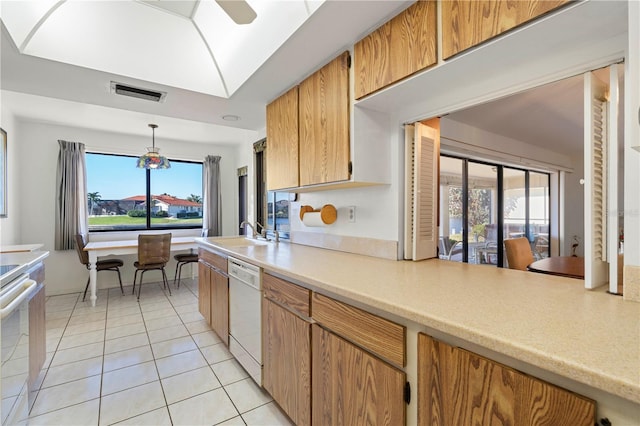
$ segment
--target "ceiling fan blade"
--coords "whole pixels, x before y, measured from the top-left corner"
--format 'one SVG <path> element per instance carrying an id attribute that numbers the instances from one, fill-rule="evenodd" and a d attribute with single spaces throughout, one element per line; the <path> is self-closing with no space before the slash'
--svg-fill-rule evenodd
<path id="1" fill-rule="evenodd" d="M 251 23 L 257 16 L 257 14 L 245 0 L 215 0 L 220 6 L 235 23 L 242 25 Z"/>

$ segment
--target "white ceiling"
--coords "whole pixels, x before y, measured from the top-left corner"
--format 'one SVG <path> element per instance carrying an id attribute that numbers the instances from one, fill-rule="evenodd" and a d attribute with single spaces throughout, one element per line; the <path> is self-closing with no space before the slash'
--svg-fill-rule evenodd
<path id="1" fill-rule="evenodd" d="M 203 136 L 183 131 L 192 122 L 202 123 L 207 134 L 203 142 L 246 142 L 246 132 L 220 132 L 220 126 L 260 132 L 265 127 L 265 105 L 409 5 L 412 1 L 332 1 L 248 0 L 259 16 L 252 24 L 242 26 L 233 24 L 213 1 L 199 1 L 192 18 L 184 18 L 189 10 L 169 11 L 137 1 L 113 1 L 91 2 L 78 1 L 0 2 L 0 15 L 3 20 L 1 54 L 1 89 L 17 93 L 4 96 L 19 116 L 70 125 L 141 135 L 148 134 L 147 122 L 157 122 L 162 137 L 200 141 Z M 115 95 L 110 92 L 111 81 L 168 93 L 165 102 L 157 103 Z M 228 93 L 218 93 L 212 78 L 217 73 L 210 68 L 214 59 L 224 79 L 222 83 Z M 229 22 L 206 30 L 203 18 L 217 19 L 215 13 Z M 10 16 L 30 8 L 37 9 L 22 17 L 22 24 L 8 24 Z M 83 110 L 82 121 L 63 112 L 68 108 Z M 59 103 L 52 101 L 43 102 L 20 93 L 68 101 Z M 240 119 L 234 122 L 222 120 L 224 115 L 238 115 Z M 170 7 L 188 6 L 180 2 L 167 2 Z M 122 120 L 122 110 L 128 111 L 128 120 Z M 206 43 L 210 51 L 200 48 Z M 196 44 L 200 51 L 192 51 Z"/>
<path id="2" fill-rule="evenodd" d="M 487 103 L 449 114 L 447 118 L 503 136 L 567 155 L 573 155 L 582 152 L 583 140 L 583 76 L 576 76 Z"/>
<path id="3" fill-rule="evenodd" d="M 212 143 L 246 143 L 265 127 L 265 105 L 409 5 L 411 1 L 344 0 L 314 1 L 248 0 L 259 16 L 254 23 L 243 26 L 232 24 L 213 1 L 109 1 L 95 2 L 46 0 L 38 2 L 0 2 L 0 16 L 3 20 L 1 39 L 1 74 L 2 102 L 23 118 L 64 125 L 148 136 L 147 123 L 159 123 L 158 133 L 164 138 Z M 497 134 L 574 156 L 582 147 L 582 78 L 572 78 L 451 114 L 447 117 Z M 40 15 L 57 5 L 32 36 L 24 28 L 34 28 L 33 22 L 14 29 L 16 44 L 8 32 L 4 20 L 24 4 L 41 7 Z M 167 92 L 166 101 L 158 103 L 114 95 L 110 89 L 111 81 Z M 63 18 L 68 13 L 100 14 L 99 20 L 68 23 L 63 31 L 53 25 L 71 19 Z M 227 21 L 222 32 L 204 30 L 203 16 Z M 181 48 L 208 43 L 210 48 L 181 57 Z M 213 96 L 216 75 L 221 76 L 225 93 Z M 222 120 L 224 115 L 238 115 L 240 119 L 234 122 Z M 61 56 L 43 53 L 45 45 Z M 209 67 L 214 61 L 219 64 L 219 73 Z M 193 30 L 197 27 L 203 31 L 195 37 Z M 181 40 L 175 46 L 170 40 Z M 59 22 L 54 19 L 60 11 Z"/>

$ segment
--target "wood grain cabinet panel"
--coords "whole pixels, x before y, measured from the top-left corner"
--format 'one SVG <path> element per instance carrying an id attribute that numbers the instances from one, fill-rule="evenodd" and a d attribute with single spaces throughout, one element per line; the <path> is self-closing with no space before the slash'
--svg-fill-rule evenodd
<path id="1" fill-rule="evenodd" d="M 420 0 L 355 44 L 354 49 L 355 84 L 355 97 L 358 99 L 437 63 L 437 33 L 436 0 L 424 1 Z"/>
<path id="2" fill-rule="evenodd" d="M 227 275 L 213 268 L 210 272 L 211 290 L 211 327 L 218 335 L 227 347 L 228 346 L 229 338 L 229 281 Z"/>
<path id="3" fill-rule="evenodd" d="M 266 159 L 267 163 L 267 188 L 271 190 L 296 187 L 299 185 L 299 164 L 298 93 L 298 87 L 296 86 L 269 104 L 266 109 L 267 137 Z"/>
<path id="4" fill-rule="evenodd" d="M 317 425 L 405 425 L 404 387 L 406 380 L 406 374 L 332 333 L 315 324 L 312 327 L 312 424 Z"/>
<path id="5" fill-rule="evenodd" d="M 198 306 L 200 314 L 204 317 L 207 323 L 211 324 L 211 269 L 207 264 L 200 260 L 198 264 Z"/>
<path id="6" fill-rule="evenodd" d="M 276 277 L 266 273 L 263 276 L 263 286 L 264 296 L 296 311 L 305 316 L 310 316 L 310 292 L 309 290 Z"/>
<path id="7" fill-rule="evenodd" d="M 267 298 L 263 298 L 263 385 L 277 403 L 297 425 L 302 426 L 311 424 L 311 324 L 275 303 Z"/>
<path id="8" fill-rule="evenodd" d="M 317 293 L 313 293 L 312 300 L 312 317 L 319 323 L 338 334 L 369 350 L 399 367 L 404 367 L 406 359 L 405 349 L 406 339 L 406 328 L 400 325 L 357 308 L 335 300 Z"/>
<path id="9" fill-rule="evenodd" d="M 200 248 L 199 251 L 199 259 L 203 260 L 203 261 L 225 273 L 227 272 L 228 266 L 228 262 L 226 257 L 217 254 L 207 250 Z"/>
<path id="10" fill-rule="evenodd" d="M 349 67 L 350 57 L 349 52 L 345 52 L 304 80 L 299 87 L 299 148 L 300 182 L 301 186 L 348 180 L 350 176 L 349 168 L 350 156 L 350 128 Z"/>
<path id="11" fill-rule="evenodd" d="M 505 425 L 553 425 L 592 426 L 595 421 L 595 402 L 475 354 L 438 341 L 420 332 L 418 339 L 418 425 L 500 424 Z"/>
<path id="12" fill-rule="evenodd" d="M 442 40 L 443 58 L 446 59 L 469 48 L 479 44 L 568 3 L 568 0 L 530 0 L 512 1 L 478 0 L 471 1 L 465 0 L 442 0 Z"/>

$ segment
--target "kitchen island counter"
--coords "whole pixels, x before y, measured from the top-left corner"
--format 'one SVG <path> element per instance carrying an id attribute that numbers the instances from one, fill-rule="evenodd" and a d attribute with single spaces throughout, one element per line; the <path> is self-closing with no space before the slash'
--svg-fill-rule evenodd
<path id="1" fill-rule="evenodd" d="M 255 264 L 313 290 L 343 299 L 365 309 L 388 314 L 463 340 L 498 353 L 617 396 L 633 403 L 634 409 L 640 402 L 640 303 L 625 301 L 602 290 L 587 291 L 579 280 L 521 271 L 445 261 L 434 259 L 418 262 L 388 260 L 282 242 L 252 245 L 225 244 L 226 237 L 195 239 L 201 247 L 231 255 Z"/>

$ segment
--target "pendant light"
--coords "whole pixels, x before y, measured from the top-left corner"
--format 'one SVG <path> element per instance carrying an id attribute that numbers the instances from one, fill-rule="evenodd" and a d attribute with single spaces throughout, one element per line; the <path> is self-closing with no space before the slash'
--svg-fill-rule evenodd
<path id="1" fill-rule="evenodd" d="M 150 124 L 148 125 L 152 130 L 152 147 L 147 147 L 147 153 L 139 157 L 137 161 L 137 167 L 147 169 L 167 169 L 171 167 L 169 161 L 166 157 L 159 155 L 159 148 L 155 148 L 155 130 L 158 126 L 155 124 Z"/>

